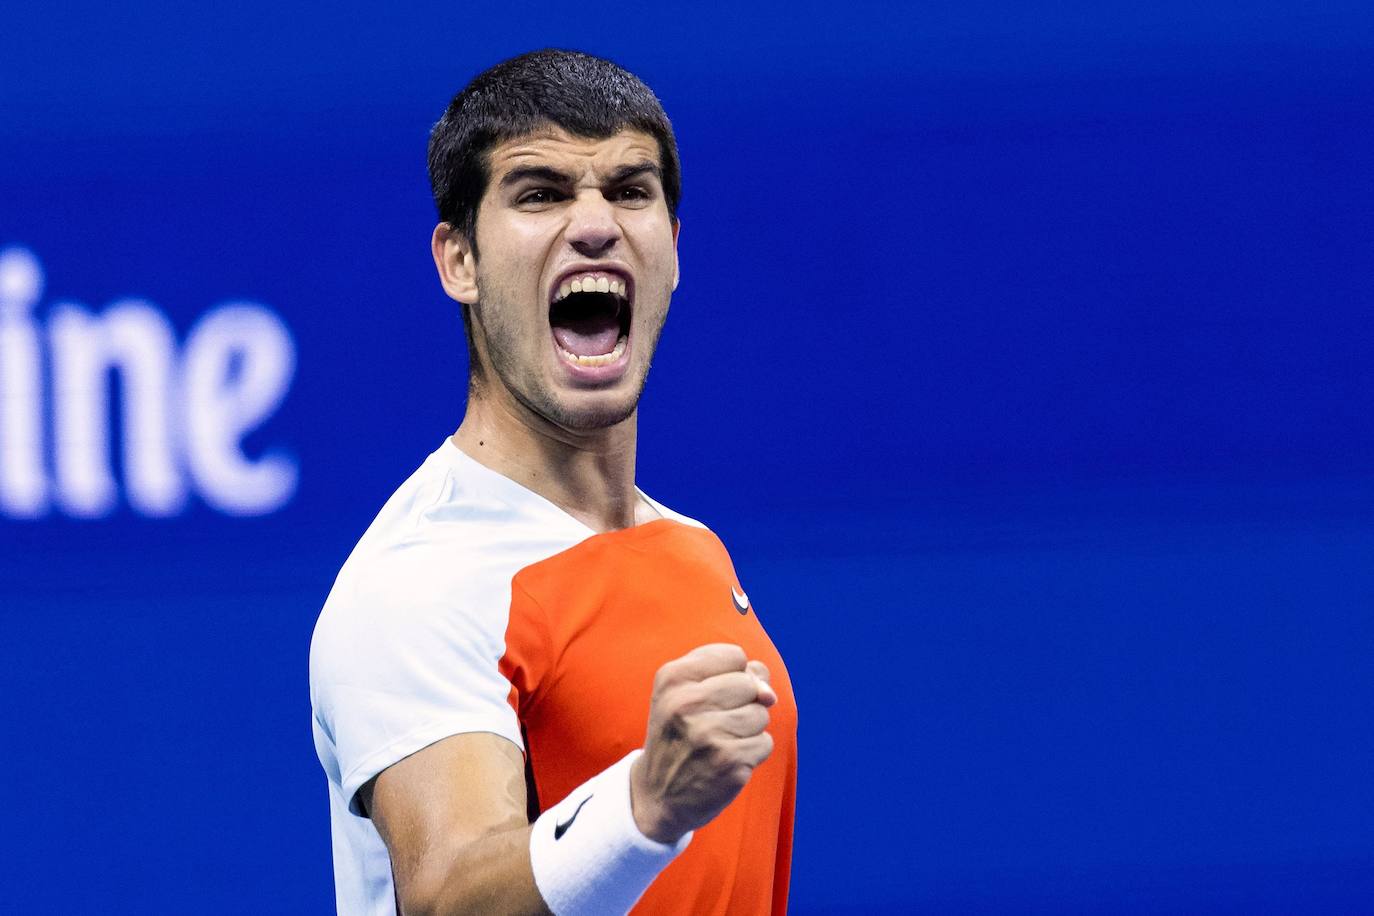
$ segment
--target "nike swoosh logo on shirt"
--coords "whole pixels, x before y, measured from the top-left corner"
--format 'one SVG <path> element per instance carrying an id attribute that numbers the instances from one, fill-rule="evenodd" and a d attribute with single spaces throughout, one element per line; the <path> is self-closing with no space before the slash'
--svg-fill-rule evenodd
<path id="1" fill-rule="evenodd" d="M 559 840 L 572 824 L 584 806 L 594 795 L 588 795 L 577 807 L 567 821 L 555 824 L 554 839 Z"/>
<path id="2" fill-rule="evenodd" d="M 747 614 L 750 608 L 748 595 L 731 586 L 732 599 L 738 612 L 742 615 Z"/>

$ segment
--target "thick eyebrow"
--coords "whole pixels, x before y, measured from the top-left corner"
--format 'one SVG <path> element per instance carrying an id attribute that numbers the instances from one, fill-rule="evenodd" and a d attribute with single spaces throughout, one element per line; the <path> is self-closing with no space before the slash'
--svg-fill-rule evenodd
<path id="1" fill-rule="evenodd" d="M 608 184 L 619 185 L 643 174 L 651 174 L 662 181 L 662 169 L 656 164 L 646 159 L 640 162 L 622 166 L 612 171 L 608 177 Z"/>
<path id="2" fill-rule="evenodd" d="M 553 168 L 546 166 L 524 166 L 513 169 L 501 178 L 500 186 L 504 188 L 528 179 L 543 181 L 552 184 L 565 186 L 573 182 L 569 176 Z M 619 185 L 643 174 L 651 174 L 662 181 L 662 170 L 658 165 L 648 160 L 617 167 L 607 177 L 607 184 Z"/>
<path id="3" fill-rule="evenodd" d="M 526 166 L 513 169 L 502 177 L 500 187 L 507 187 L 527 179 L 532 179 L 544 181 L 557 185 L 567 185 L 571 183 L 570 177 L 552 168 L 545 166 Z"/>

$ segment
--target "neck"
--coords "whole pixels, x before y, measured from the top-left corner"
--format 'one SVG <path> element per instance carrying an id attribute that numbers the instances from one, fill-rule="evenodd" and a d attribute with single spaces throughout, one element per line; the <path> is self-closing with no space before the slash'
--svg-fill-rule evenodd
<path id="1" fill-rule="evenodd" d="M 497 399 L 477 390 L 471 391 L 464 419 L 452 438 L 455 445 L 478 462 L 546 498 L 591 529 L 601 533 L 628 527 L 656 518 L 657 514 L 639 495 L 634 485 L 637 433 L 637 412 L 610 428 L 572 432 L 536 415 L 513 399 Z"/>

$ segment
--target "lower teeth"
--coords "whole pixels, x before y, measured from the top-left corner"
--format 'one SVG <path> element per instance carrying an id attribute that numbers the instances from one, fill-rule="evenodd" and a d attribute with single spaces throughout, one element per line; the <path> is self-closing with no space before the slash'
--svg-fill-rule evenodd
<path id="1" fill-rule="evenodd" d="M 580 366 L 591 367 L 606 365 L 612 363 L 622 355 L 625 349 L 627 337 L 621 335 L 612 351 L 606 354 L 586 356 L 577 355 L 559 346 L 562 355 L 570 361 Z"/>

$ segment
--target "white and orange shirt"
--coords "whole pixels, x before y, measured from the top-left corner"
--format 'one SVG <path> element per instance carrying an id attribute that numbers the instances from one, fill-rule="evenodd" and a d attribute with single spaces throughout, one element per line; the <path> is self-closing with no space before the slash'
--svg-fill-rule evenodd
<path id="1" fill-rule="evenodd" d="M 338 912 L 347 916 L 395 914 L 394 890 L 387 848 L 355 800 L 359 788 L 388 766 L 447 736 L 482 731 L 503 736 L 524 750 L 535 810 L 547 809 L 644 742 L 654 673 L 661 665 L 705 643 L 732 642 L 769 666 L 779 701 L 770 711 L 775 750 L 736 799 L 663 871 L 636 905 L 634 913 L 781 914 L 787 907 L 796 775 L 796 704 L 787 672 L 740 583 L 724 546 L 707 528 L 646 498 L 662 519 L 599 535 L 539 495 L 473 460 L 447 439 L 393 495 L 345 562 L 318 621 L 311 646 L 310 677 L 315 747 L 328 777 Z"/>

